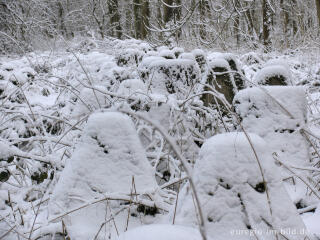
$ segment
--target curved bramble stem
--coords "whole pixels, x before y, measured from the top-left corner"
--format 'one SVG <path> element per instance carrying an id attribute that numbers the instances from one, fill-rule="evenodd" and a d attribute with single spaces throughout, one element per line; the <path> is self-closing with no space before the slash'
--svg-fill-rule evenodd
<path id="1" fill-rule="evenodd" d="M 192 176 L 192 171 L 188 164 L 187 160 L 184 157 L 180 152 L 179 149 L 172 138 L 167 133 L 161 126 L 145 116 L 141 114 L 130 111 L 124 110 L 118 110 L 118 111 L 141 119 L 147 122 L 153 126 L 154 128 L 160 132 L 172 148 L 175 154 L 176 154 L 180 161 L 186 173 L 188 179 L 195 199 L 196 205 L 197 210 L 199 215 L 199 230 L 203 240 L 207 240 L 206 233 L 204 217 L 201 207 L 200 202 Z"/>

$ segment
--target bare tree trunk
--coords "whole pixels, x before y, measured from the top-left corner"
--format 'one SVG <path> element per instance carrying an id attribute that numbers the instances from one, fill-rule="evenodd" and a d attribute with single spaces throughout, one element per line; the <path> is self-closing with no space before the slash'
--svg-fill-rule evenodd
<path id="1" fill-rule="evenodd" d="M 182 13 L 181 12 L 182 9 L 181 4 L 181 0 L 176 0 L 176 5 L 181 7 L 178 7 L 174 9 L 175 24 L 180 24 L 181 16 Z M 177 43 L 180 38 L 181 36 L 181 32 L 182 34 L 180 27 L 177 31 L 176 29 L 175 35 L 176 41 Z"/>
<path id="2" fill-rule="evenodd" d="M 240 42 L 240 12 L 239 14 L 240 10 L 240 5 L 239 0 L 235 0 L 235 6 L 233 6 L 237 9 L 235 9 L 237 13 L 237 14 L 234 21 L 234 34 L 236 37 L 236 43 L 239 48 Z"/>
<path id="3" fill-rule="evenodd" d="M 173 9 L 170 7 L 168 6 L 172 6 L 173 2 L 173 0 L 164 0 L 162 1 L 166 4 L 164 4 L 163 16 L 163 20 L 165 24 L 171 20 L 173 13 Z"/>
<path id="4" fill-rule="evenodd" d="M 282 10 L 283 26 L 284 44 L 286 49 L 288 46 L 288 27 L 289 19 L 289 15 L 288 11 L 289 11 L 287 6 L 284 2 L 284 0 L 281 0 L 280 2 L 281 12 Z"/>
<path id="5" fill-rule="evenodd" d="M 67 30 L 65 26 L 64 19 L 64 9 L 61 2 L 59 0 L 57 3 L 58 8 L 58 12 L 59 24 L 58 28 L 60 31 L 62 35 L 66 36 L 67 34 Z"/>
<path id="6" fill-rule="evenodd" d="M 318 34 L 320 34 L 320 0 L 315 0 L 317 10 L 318 24 Z"/>
<path id="7" fill-rule="evenodd" d="M 149 27 L 150 10 L 149 7 L 149 0 L 144 0 L 144 2 L 142 4 L 142 19 L 140 29 L 141 27 L 141 38 L 144 39 L 146 38 L 148 31 L 147 27 Z"/>
<path id="8" fill-rule="evenodd" d="M 104 19 L 100 20 L 98 14 L 97 16 L 97 12 L 99 8 L 98 4 L 95 0 L 93 1 L 92 2 L 92 16 L 94 19 L 98 27 L 101 38 L 104 39 Z"/>
<path id="9" fill-rule="evenodd" d="M 207 1 L 203 0 L 200 0 L 199 8 L 200 18 L 200 30 L 199 28 L 200 34 L 200 38 L 202 39 L 206 39 L 207 35 L 206 28 L 205 17 L 207 13 L 208 9 Z"/>
<path id="10" fill-rule="evenodd" d="M 262 5 L 263 11 L 263 42 L 266 51 L 270 51 L 271 45 L 271 38 L 272 22 L 272 11 L 269 0 L 263 0 L 263 7 Z"/>
<path id="11" fill-rule="evenodd" d="M 122 35 L 122 29 L 120 23 L 120 16 L 118 10 L 118 0 L 110 0 L 112 1 L 108 1 L 108 6 L 110 15 L 111 15 L 110 21 L 112 29 L 112 36 L 120 39 Z M 116 30 L 113 30 L 114 29 Z"/>
<path id="12" fill-rule="evenodd" d="M 134 15 L 135 29 L 135 37 L 138 38 L 136 39 L 141 38 L 141 0 L 133 0 L 133 11 Z"/>

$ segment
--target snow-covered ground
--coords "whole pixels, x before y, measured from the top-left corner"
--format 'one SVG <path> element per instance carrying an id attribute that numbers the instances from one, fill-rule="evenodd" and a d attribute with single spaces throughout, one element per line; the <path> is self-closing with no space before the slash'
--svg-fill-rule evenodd
<path id="1" fill-rule="evenodd" d="M 182 239 L 199 240 L 205 233 L 209 239 L 277 239 L 304 239 L 307 234 L 310 239 L 320 239 L 320 54 L 319 50 L 299 50 L 282 53 L 226 53 L 197 49 L 188 51 L 181 48 L 155 47 L 139 40 L 107 40 L 100 42 L 85 40 L 58 51 L 33 52 L 21 57 L 0 57 L 0 239 L 67 239 L 68 235 L 71 240 L 102 239 Z M 264 87 L 273 83 L 290 86 Z"/>

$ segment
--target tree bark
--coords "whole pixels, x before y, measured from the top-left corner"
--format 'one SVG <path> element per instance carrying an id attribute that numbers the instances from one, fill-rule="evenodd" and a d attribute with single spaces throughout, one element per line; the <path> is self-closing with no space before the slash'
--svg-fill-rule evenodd
<path id="1" fill-rule="evenodd" d="M 315 0 L 315 2 L 317 10 L 318 25 L 318 34 L 320 34 L 320 0 Z"/>
<path id="2" fill-rule="evenodd" d="M 135 26 L 135 36 L 137 39 L 141 38 L 141 0 L 133 0 L 133 10 Z"/>
<path id="3" fill-rule="evenodd" d="M 271 38 L 272 22 L 272 10 L 270 5 L 269 0 L 263 0 L 263 7 L 262 5 L 263 11 L 263 43 L 265 47 L 265 51 L 270 51 L 271 45 Z"/>
<path id="4" fill-rule="evenodd" d="M 164 4 L 163 16 L 163 20 L 165 24 L 171 20 L 173 13 L 173 9 L 170 7 L 168 6 L 172 6 L 173 2 L 173 0 L 164 0 L 162 1 L 166 4 Z"/>
<path id="5" fill-rule="evenodd" d="M 140 29 L 141 27 L 141 38 L 144 39 L 145 39 L 148 33 L 148 31 L 147 27 L 149 27 L 150 10 L 149 5 L 149 0 L 144 0 L 144 2 L 142 4 L 142 19 Z"/>
<path id="6" fill-rule="evenodd" d="M 239 1 L 240 0 L 235 0 L 235 6 L 233 7 L 237 8 L 235 10 L 237 11 L 237 15 L 235 16 L 234 23 L 234 34 L 236 37 L 236 43 L 239 48 L 240 42 L 240 16 L 239 11 L 240 13 L 240 6 L 241 8 Z"/>
<path id="7" fill-rule="evenodd" d="M 110 21 L 112 29 L 116 29 L 114 30 L 112 30 L 112 36 L 117 38 L 120 39 L 122 35 L 122 29 L 120 23 L 120 16 L 118 10 L 118 0 L 110 0 L 112 1 L 108 1 L 108 5 L 110 16 L 111 14 Z"/>
<path id="8" fill-rule="evenodd" d="M 208 9 L 207 1 L 203 0 L 200 0 L 199 6 L 200 20 L 200 29 L 199 27 L 200 34 L 200 38 L 204 40 L 206 39 L 207 35 L 206 28 L 205 17 L 207 13 Z"/>

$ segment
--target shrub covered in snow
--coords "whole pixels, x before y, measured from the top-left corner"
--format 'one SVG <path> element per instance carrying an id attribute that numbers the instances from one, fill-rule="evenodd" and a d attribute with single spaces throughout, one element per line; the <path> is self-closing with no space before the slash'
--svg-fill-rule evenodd
<path id="1" fill-rule="evenodd" d="M 248 52 L 250 53 L 247 53 L 241 56 L 240 60 L 245 63 L 245 64 L 250 65 L 262 64 L 263 62 L 263 61 L 259 56 L 257 53 L 253 52 Z"/>
<path id="2" fill-rule="evenodd" d="M 142 80 L 138 79 L 129 79 L 122 81 L 119 86 L 117 93 L 121 96 L 128 98 L 128 102 L 133 110 L 147 110 L 149 107 L 147 105 L 150 100 L 150 98 L 147 93 L 147 89 L 146 86 Z"/>
<path id="3" fill-rule="evenodd" d="M 227 61 L 228 62 L 231 73 L 230 73 L 233 77 L 238 90 L 244 89 L 247 84 L 246 83 L 244 78 L 243 77 L 243 71 L 239 61 L 235 54 L 229 53 L 211 53 L 209 56 L 211 60 L 219 58 L 221 58 Z"/>

